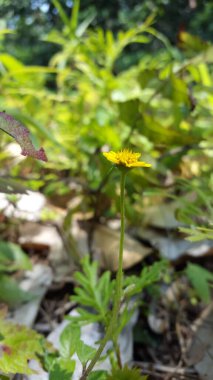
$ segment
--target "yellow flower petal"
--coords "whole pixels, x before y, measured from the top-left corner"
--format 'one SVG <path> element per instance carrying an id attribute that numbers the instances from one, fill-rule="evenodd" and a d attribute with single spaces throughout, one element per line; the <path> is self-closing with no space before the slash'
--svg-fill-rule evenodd
<path id="1" fill-rule="evenodd" d="M 111 151 L 109 152 L 104 152 L 103 155 L 111 162 L 119 166 L 125 167 L 130 169 L 136 167 L 151 167 L 151 164 L 142 161 L 138 161 L 141 155 L 140 153 L 135 153 L 128 149 L 124 149 L 118 152 Z"/>
<path id="2" fill-rule="evenodd" d="M 151 164 L 145 163 L 147 162 L 140 161 L 138 162 L 136 162 L 133 164 L 126 165 L 129 167 L 151 167 Z"/>
<path id="3" fill-rule="evenodd" d="M 117 163 L 118 162 L 116 153 L 112 151 L 110 152 L 104 152 L 103 155 L 110 161 L 114 163 Z"/>

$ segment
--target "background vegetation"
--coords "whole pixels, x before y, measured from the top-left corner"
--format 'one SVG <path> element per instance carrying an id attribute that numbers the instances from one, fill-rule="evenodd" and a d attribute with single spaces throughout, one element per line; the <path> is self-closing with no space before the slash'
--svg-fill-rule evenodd
<path id="1" fill-rule="evenodd" d="M 103 223 L 119 214 L 119 196 L 115 182 L 118 173 L 108 176 L 108 164 L 101 154 L 104 150 L 116 150 L 126 147 L 142 153 L 142 159 L 153 164 L 150 171 L 132 171 L 127 180 L 127 197 L 126 214 L 129 226 L 146 225 L 150 207 L 171 207 L 175 212 L 175 217 L 186 237 L 194 241 L 213 238 L 212 222 L 213 218 L 212 192 L 213 188 L 213 129 L 212 125 L 213 111 L 213 48 L 212 1 L 191 0 L 187 1 L 151 0 L 138 1 L 134 0 L 110 1 L 68 1 L 23 0 L 15 3 L 9 0 L 1 0 L 0 39 L 0 108 L 29 128 L 35 146 L 44 146 L 48 159 L 47 163 L 36 162 L 30 158 L 17 162 L 8 148 L 12 138 L 2 134 L 0 142 L 1 180 L 16 180 L 17 184 L 40 191 L 55 205 L 65 208 L 68 212 L 62 228 L 66 228 L 75 212 L 89 213 L 93 221 Z M 211 298 L 208 284 L 209 272 L 197 272 L 205 277 L 203 292 L 196 283 L 192 265 L 188 275 L 202 300 L 207 303 Z M 69 209 L 69 201 L 79 195 L 82 200 L 74 211 Z M 29 264 L 19 251 L 22 260 L 16 268 L 26 269 Z M 5 263 L 1 270 L 5 279 Z M 15 198 L 10 198 L 10 202 L 16 202 Z"/>
<path id="2" fill-rule="evenodd" d="M 94 13 L 94 5 L 83 3 L 78 15 L 78 3 L 71 19 L 69 15 L 71 3 L 62 4 L 56 0 L 51 3 L 43 2 L 22 2 L 12 7 L 10 2 L 5 2 L 3 9 L 5 28 L 1 33 L 1 107 L 28 126 L 36 138 L 42 140 L 49 158 L 49 162 L 33 184 L 33 188 L 43 188 L 46 194 L 69 192 L 66 178 L 70 176 L 84 184 L 84 188 L 93 207 L 99 196 L 99 185 L 106 172 L 106 164 L 99 153 L 104 148 L 119 149 L 125 145 L 143 153 L 144 158 L 153 163 L 153 172 L 146 177 L 146 173 L 133 173 L 129 183 L 129 202 L 134 203 L 140 188 L 156 191 L 166 197 L 176 197 L 180 192 L 189 193 L 193 190 L 196 194 L 196 201 L 193 207 L 184 200 L 179 198 L 185 209 L 184 216 L 190 222 L 196 223 L 200 213 L 203 225 L 209 224 L 210 201 L 206 200 L 208 189 L 212 188 L 211 164 L 212 160 L 212 47 L 211 42 L 192 35 L 193 25 L 199 30 L 202 25 L 201 20 L 208 16 L 211 2 L 185 4 L 182 21 L 177 17 L 175 24 L 167 22 L 166 36 L 158 30 L 164 31 L 164 19 L 171 16 L 171 11 L 178 15 L 183 11 L 181 2 L 176 2 L 176 9 L 167 1 L 156 2 L 156 12 L 149 12 L 153 2 L 145 1 L 141 6 L 134 1 L 128 22 L 123 23 L 130 10 L 130 2 L 120 4 L 111 19 L 112 9 L 109 4 Z M 10 175 L 20 174 L 29 162 L 11 167 L 3 152 L 2 163 L 6 162 Z M 103 190 L 109 198 L 112 193 L 114 184 L 108 183 Z M 206 23 L 203 33 L 207 38 L 211 32 L 211 24 Z M 106 201 L 107 210 L 95 208 L 97 213 L 110 212 Z M 49 65 L 36 65 L 37 62 L 45 62 L 47 52 Z M 206 212 L 198 212 L 197 207 L 204 207 Z M 197 17 L 184 18 L 186 13 Z M 34 162 L 34 169 L 30 176 L 36 177 Z M 2 148 L 8 139 L 3 138 Z M 22 50 L 31 57 L 23 56 Z M 142 203 L 141 196 L 136 202 Z M 201 195 L 205 188 L 207 193 Z"/>

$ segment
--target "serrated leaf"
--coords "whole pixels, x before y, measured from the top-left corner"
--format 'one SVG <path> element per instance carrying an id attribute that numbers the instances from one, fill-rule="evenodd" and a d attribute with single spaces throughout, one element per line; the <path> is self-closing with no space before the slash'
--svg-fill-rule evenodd
<path id="1" fill-rule="evenodd" d="M 59 364 L 61 368 L 71 374 L 74 372 L 76 364 L 75 360 L 71 360 L 70 358 L 61 358 L 61 357 L 57 359 L 57 363 Z"/>
<path id="2" fill-rule="evenodd" d="M 73 323 L 70 323 L 70 324 L 66 326 L 62 333 L 60 337 L 60 353 L 64 359 L 68 359 L 73 356 L 74 353 L 76 352 L 80 361 L 84 364 L 89 360 L 90 360 L 95 353 L 96 351 L 95 349 L 89 346 L 83 342 L 80 338 L 80 327 Z"/>
<path id="3" fill-rule="evenodd" d="M 83 364 L 81 365 L 85 365 L 88 361 L 92 359 L 92 358 L 95 354 L 96 353 L 96 349 L 93 348 L 86 344 L 82 341 L 80 341 L 78 346 L 76 350 L 76 352 L 80 361 Z"/>
<path id="4" fill-rule="evenodd" d="M 29 368 L 28 364 L 29 360 L 33 359 L 38 360 L 37 354 L 42 355 L 43 349 L 42 340 L 43 342 L 43 337 L 36 332 L 24 326 L 14 324 L 10 322 L 0 319 L 0 331 L 4 338 L 0 343 L 0 349 L 1 353 L 0 362 L 0 371 L 6 374 L 30 374 L 34 372 Z"/>
<path id="5" fill-rule="evenodd" d="M 105 272 L 99 279 L 98 274 L 98 263 L 94 261 L 95 262 L 90 263 L 89 258 L 85 257 L 82 261 L 82 266 L 83 272 L 76 272 L 74 276 L 76 281 L 78 282 L 78 285 L 75 289 L 75 294 L 71 298 L 73 301 L 78 302 L 80 306 L 78 310 L 80 317 L 73 317 L 73 321 L 76 318 L 76 321 L 83 321 L 85 318 L 85 323 L 98 321 L 102 321 L 104 323 L 106 320 L 107 315 L 112 296 L 112 290 L 115 282 L 111 282 L 110 272 Z M 87 310 L 89 306 L 91 312 Z"/>
<path id="6" fill-rule="evenodd" d="M 50 372 L 49 376 L 49 380 L 70 380 L 72 375 L 73 371 L 72 372 L 68 371 L 61 366 L 57 361 L 53 366 L 53 367 Z"/>
<path id="7" fill-rule="evenodd" d="M 72 357 L 72 356 L 76 350 L 80 342 L 80 328 L 74 324 L 70 323 L 70 324 L 66 326 L 60 336 L 60 352 L 62 356 L 66 358 L 69 357 L 69 358 Z"/>
<path id="8" fill-rule="evenodd" d="M 4 112 L 0 112 L 0 129 L 7 133 L 8 134 L 15 139 L 22 149 L 21 154 L 25 156 L 30 156 L 43 161 L 47 161 L 47 158 L 45 152 L 43 148 L 41 148 L 38 150 L 35 149 L 30 138 L 30 133 L 28 129 L 22 125 L 19 121 L 15 120 L 12 116 L 9 115 Z"/>

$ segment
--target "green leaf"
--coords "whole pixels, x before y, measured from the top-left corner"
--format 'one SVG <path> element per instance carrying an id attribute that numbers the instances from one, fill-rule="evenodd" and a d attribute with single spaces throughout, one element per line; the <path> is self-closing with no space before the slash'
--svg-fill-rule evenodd
<path id="1" fill-rule="evenodd" d="M 0 331 L 4 338 L 0 343 L 0 349 L 1 353 L 0 362 L 0 371 L 6 374 L 30 374 L 34 372 L 28 367 L 29 360 L 33 359 L 38 360 L 38 354 L 42 356 L 43 350 L 43 337 L 39 334 L 32 330 L 24 326 L 14 324 L 10 322 L 0 319 Z"/>
<path id="2" fill-rule="evenodd" d="M 195 52 L 200 52 L 207 50 L 208 46 L 209 46 L 207 42 L 201 39 L 200 37 L 192 35 L 184 31 L 182 31 L 180 35 L 180 40 L 182 48 L 189 49 L 187 50 L 192 50 Z"/>
<path id="3" fill-rule="evenodd" d="M 179 230 L 184 233 L 188 234 L 189 235 L 185 238 L 188 240 L 192 242 L 196 242 L 204 240 L 209 239 L 213 240 L 213 229 L 211 228 L 202 227 L 192 228 L 186 228 L 183 227 L 179 228 Z"/>
<path id="4" fill-rule="evenodd" d="M 133 99 L 135 100 L 129 100 L 125 102 L 119 103 L 118 102 L 120 114 L 120 119 L 125 122 L 128 126 L 134 126 L 136 121 L 140 118 L 141 118 L 141 116 L 139 112 L 139 100 L 137 99 Z"/>
<path id="5" fill-rule="evenodd" d="M 11 272 L 17 270 L 28 270 L 32 268 L 32 264 L 27 256 L 21 248 L 21 247 L 16 244 L 8 242 L 0 241 L 0 272 L 3 271 Z"/>
<path id="6" fill-rule="evenodd" d="M 15 71 L 21 69 L 25 67 L 19 60 L 8 54 L 4 53 L 3 53 L 1 54 L 0 55 L 0 59 L 2 63 L 7 69 L 10 73 L 10 71 Z"/>
<path id="7" fill-rule="evenodd" d="M 125 287 L 124 293 L 127 298 L 131 297 L 136 294 L 141 293 L 142 290 L 146 287 L 158 281 L 159 281 L 167 266 L 167 262 L 166 260 L 162 260 L 160 261 L 155 263 L 151 266 L 147 267 L 144 268 L 141 273 L 140 276 L 129 276 L 125 278 L 125 283 L 126 289 Z"/>
<path id="8" fill-rule="evenodd" d="M 207 303 L 210 302 L 211 298 L 210 286 L 209 282 L 213 282 L 213 274 L 207 270 L 196 264 L 193 264 L 189 263 L 186 269 L 186 273 L 193 286 L 201 300 L 202 300 Z"/>
<path id="9" fill-rule="evenodd" d="M 189 98 L 187 85 L 185 81 L 176 76 L 172 73 L 170 76 L 170 83 L 172 87 L 172 96 L 174 100 L 175 103 L 180 104 L 184 104 L 189 105 Z"/>
<path id="10" fill-rule="evenodd" d="M 67 316 L 66 319 L 71 321 L 76 324 L 83 325 L 96 322 L 103 322 L 102 317 L 102 316 L 92 313 L 89 311 L 87 311 L 81 307 L 79 307 L 75 310 L 77 311 L 79 315 L 77 316 Z"/>
<path id="11" fill-rule="evenodd" d="M 70 373 L 71 375 L 74 372 L 76 364 L 75 360 L 71 360 L 70 358 L 58 358 L 57 361 L 58 365 L 59 364 L 62 369 Z"/>
<path id="12" fill-rule="evenodd" d="M 148 376 L 142 376 L 139 369 L 133 368 L 129 368 L 125 365 L 122 369 L 113 369 L 111 375 L 107 375 L 109 376 L 105 379 L 108 380 L 131 380 L 147 380 L 148 378 Z"/>
<path id="13" fill-rule="evenodd" d="M 80 4 L 80 0 L 75 0 L 73 4 L 72 11 L 72 13 L 70 23 L 70 30 L 73 36 L 76 34 L 76 31 L 78 23 L 78 19 Z"/>
<path id="14" fill-rule="evenodd" d="M 91 264 L 87 255 L 82 261 L 82 272 L 76 272 L 74 276 L 75 280 L 78 282 L 78 286 L 75 289 L 75 294 L 70 298 L 74 301 L 79 303 L 78 313 L 79 311 L 80 316 L 76 317 L 72 317 L 72 320 L 81 321 L 86 323 L 91 322 L 102 321 L 102 323 L 107 323 L 107 315 L 112 296 L 112 292 L 114 284 L 111 280 L 110 272 L 106 272 L 98 279 L 98 264 L 94 260 Z M 91 311 L 88 311 L 88 307 L 89 307 Z"/>
<path id="15" fill-rule="evenodd" d="M 92 358 L 95 354 L 97 350 L 98 349 L 93 348 L 86 344 L 82 341 L 80 341 L 78 346 L 76 350 L 77 354 L 79 359 L 83 366 L 84 365 L 88 362 L 88 361 L 92 359 Z"/>
<path id="16" fill-rule="evenodd" d="M 97 370 L 99 371 L 94 371 L 89 374 L 88 379 L 89 380 L 106 380 L 108 372 L 107 374 L 107 371 L 101 370 Z"/>
<path id="17" fill-rule="evenodd" d="M 49 375 L 49 380 L 70 380 L 72 375 L 73 371 L 67 371 L 61 364 L 63 363 L 59 363 L 57 362 L 55 363 L 54 363 L 53 367 L 50 372 Z M 71 364 L 72 366 L 72 363 Z"/>
<path id="18" fill-rule="evenodd" d="M 65 12 L 63 8 L 58 0 L 52 0 L 54 5 L 56 8 L 58 12 L 60 17 L 64 24 L 65 25 L 70 29 L 70 21 Z"/>
<path id="19" fill-rule="evenodd" d="M 80 327 L 75 324 L 77 323 L 70 323 L 70 324 L 66 326 L 62 333 L 60 337 L 60 353 L 64 359 L 65 361 L 71 357 L 72 357 L 74 353 L 77 353 L 78 357 L 82 364 L 84 364 L 89 360 L 90 360 L 97 350 L 93 348 L 84 343 L 80 338 Z"/>
<path id="20" fill-rule="evenodd" d="M 84 34 L 88 27 L 94 20 L 96 16 L 96 11 L 94 10 L 92 10 L 92 13 L 84 20 L 78 25 L 76 31 L 75 29 L 75 33 L 77 37 L 81 37 Z"/>
<path id="21" fill-rule="evenodd" d="M 164 144 L 171 145 L 175 144 L 175 145 L 183 143 L 188 143 L 190 138 L 190 143 L 191 141 L 191 137 L 189 136 L 185 136 L 183 135 L 183 131 L 181 132 L 174 130 L 173 127 L 165 127 L 163 120 L 158 119 L 152 115 L 151 115 L 147 112 L 143 112 L 143 119 L 138 121 L 137 124 L 138 129 L 140 130 L 142 134 L 148 138 L 156 144 Z"/>
<path id="22" fill-rule="evenodd" d="M 80 343 L 80 328 L 74 324 L 71 323 L 67 325 L 63 331 L 60 336 L 60 353 L 63 357 L 67 358 L 68 357 L 72 357 L 72 355 L 76 352 L 77 348 Z"/>
<path id="23" fill-rule="evenodd" d="M 4 275 L 0 275 L 0 290 L 1 288 L 0 297 L 0 301 L 6 303 L 11 306 L 14 306 L 20 303 L 25 302 L 31 300 L 34 295 L 32 293 L 23 291 L 18 285 L 16 281 L 12 278 L 8 276 Z"/>

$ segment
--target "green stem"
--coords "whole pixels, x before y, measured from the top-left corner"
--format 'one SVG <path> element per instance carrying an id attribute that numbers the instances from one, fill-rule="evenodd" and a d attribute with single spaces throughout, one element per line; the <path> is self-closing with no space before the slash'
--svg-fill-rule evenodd
<path id="1" fill-rule="evenodd" d="M 116 354 L 116 357 L 119 369 L 120 368 L 122 368 L 122 363 L 121 358 L 120 349 L 119 345 L 117 341 L 117 337 L 116 336 L 113 340 L 114 350 Z"/>
<path id="2" fill-rule="evenodd" d="M 120 207 L 121 219 L 120 238 L 119 257 L 117 274 L 116 279 L 116 286 L 114 299 L 114 303 L 112 313 L 112 317 L 104 338 L 101 342 L 99 347 L 94 357 L 87 368 L 84 372 L 80 379 L 81 380 L 85 380 L 94 367 L 96 363 L 99 359 L 108 341 L 111 340 L 113 335 L 116 334 L 119 311 L 122 293 L 123 277 L 123 271 L 122 267 L 123 265 L 123 253 L 124 243 L 125 221 L 125 209 L 124 205 L 125 185 L 126 173 L 128 173 L 124 170 L 121 171 L 120 192 Z"/>

